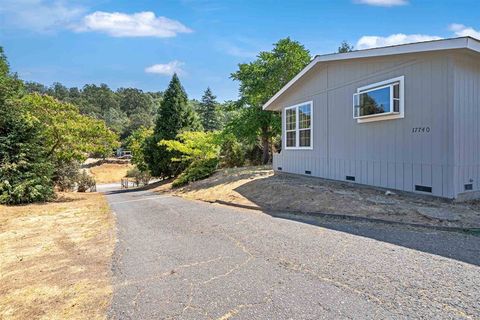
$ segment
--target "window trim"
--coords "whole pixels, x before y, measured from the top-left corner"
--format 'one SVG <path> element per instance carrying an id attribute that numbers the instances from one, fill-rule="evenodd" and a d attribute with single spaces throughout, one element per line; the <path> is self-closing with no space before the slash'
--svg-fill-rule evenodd
<path id="1" fill-rule="evenodd" d="M 404 76 L 398 76 L 400 77 L 393 78 L 383 81 L 371 84 L 357 88 L 357 92 L 353 94 L 353 119 L 357 120 L 357 123 L 362 123 L 367 122 L 387 120 L 404 118 L 405 91 L 404 86 Z M 382 89 L 388 87 L 390 88 L 390 105 L 391 111 L 394 106 L 393 88 L 395 83 L 399 82 L 399 111 L 397 112 L 392 111 L 383 113 L 369 115 L 356 117 L 355 114 L 355 99 L 359 94 L 364 93 L 370 92 L 375 90 Z"/>
<path id="2" fill-rule="evenodd" d="M 313 150 L 313 124 L 314 120 L 313 101 L 307 101 L 290 106 L 284 108 L 283 113 L 283 139 L 284 149 L 289 150 Z M 296 132 L 295 141 L 295 147 L 287 147 L 287 122 L 286 113 L 290 109 L 296 109 L 295 118 L 296 116 L 295 123 L 296 123 L 295 130 L 288 130 L 290 132 Z M 305 105 L 310 105 L 310 128 L 308 129 L 304 128 L 300 130 L 299 122 L 300 121 L 299 116 L 299 107 Z M 300 142 L 300 131 L 302 130 L 310 130 L 310 146 L 305 146 L 303 147 L 299 146 Z"/>

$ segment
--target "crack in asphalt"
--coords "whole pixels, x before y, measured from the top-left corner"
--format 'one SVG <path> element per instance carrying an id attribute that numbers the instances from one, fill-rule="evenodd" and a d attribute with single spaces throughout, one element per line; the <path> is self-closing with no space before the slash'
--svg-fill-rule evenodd
<path id="1" fill-rule="evenodd" d="M 226 233 L 222 232 L 221 234 L 222 234 L 228 238 L 233 242 L 235 246 L 242 250 L 248 257 L 246 260 L 239 264 L 237 264 L 232 268 L 225 273 L 211 277 L 211 278 L 203 282 L 202 284 L 206 284 L 212 281 L 228 276 L 233 272 L 242 268 L 248 264 L 254 257 L 248 250 L 241 242 L 230 235 Z"/>
<path id="2" fill-rule="evenodd" d="M 366 233 L 360 235 L 341 228 L 317 227 L 279 219 L 255 212 L 220 207 L 164 197 L 147 197 L 143 199 L 119 201 L 130 197 L 123 195 L 115 195 L 111 204 L 118 205 L 118 234 L 122 237 L 117 243 L 113 265 L 114 278 L 118 281 L 113 285 L 115 302 L 111 314 L 133 318 L 195 319 L 270 318 L 286 319 L 295 314 L 302 318 L 318 318 L 319 313 L 333 318 L 384 317 L 408 317 L 431 318 L 440 315 L 456 318 L 476 319 L 477 294 L 475 290 L 478 277 L 475 273 L 478 266 L 417 250 L 388 241 L 378 241 L 374 228 L 369 225 L 354 226 Z M 464 235 L 453 234 L 449 236 L 462 245 Z M 405 234 L 424 239 L 420 232 L 405 230 Z M 393 228 L 388 230 L 402 239 L 406 236 Z M 139 270 L 150 276 L 137 277 Z M 252 288 L 243 288 L 245 283 L 251 284 Z M 352 254 L 358 254 L 358 259 L 352 260 Z M 164 263 L 174 266 L 167 269 Z M 159 198 L 166 201 L 151 201 Z M 473 255 L 479 250 L 470 250 Z"/>

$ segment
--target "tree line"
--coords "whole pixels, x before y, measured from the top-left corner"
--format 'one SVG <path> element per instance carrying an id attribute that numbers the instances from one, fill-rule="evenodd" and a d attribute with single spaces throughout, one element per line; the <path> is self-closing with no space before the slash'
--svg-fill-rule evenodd
<path id="1" fill-rule="evenodd" d="M 0 50 L 0 203 L 17 203 L 48 200 L 53 194 L 54 188 L 69 189 L 84 175 L 76 176 L 79 164 L 89 156 L 110 156 L 116 147 L 122 145 L 132 151 L 136 174 L 166 178 L 177 177 L 173 185 L 178 186 L 208 176 L 220 166 L 228 167 L 269 163 L 273 154 L 281 149 L 281 119 L 278 113 L 264 111 L 262 107 L 268 100 L 310 62 L 312 58 L 308 50 L 298 42 L 285 37 L 274 44 L 272 50 L 260 52 L 252 62 L 239 64 L 237 70 L 231 73 L 231 78 L 239 83 L 239 100 L 219 103 L 211 89 L 207 87 L 200 101 L 189 99 L 178 76 L 174 74 L 166 90 L 162 92 L 147 92 L 134 88 L 121 88 L 115 91 L 105 85 L 86 84 L 83 88 L 68 88 L 58 82 L 49 87 L 33 82 L 23 82 L 10 71 L 5 55 Z M 337 52 L 349 52 L 354 48 L 344 41 Z"/>
<path id="2" fill-rule="evenodd" d="M 223 113 L 228 115 L 223 123 L 218 126 L 218 105 L 211 90 L 207 90 L 196 108 L 192 108 L 188 101 L 187 95 L 177 75 L 173 76 L 158 108 L 156 122 L 153 128 L 143 128 L 136 131 L 128 141 L 128 145 L 134 150 L 133 161 L 138 167 L 149 171 L 152 175 L 163 178 L 177 177 L 173 185 L 181 185 L 207 176 L 220 166 L 240 166 L 246 164 L 268 164 L 273 154 L 280 149 L 281 118 L 278 113 L 264 111 L 262 107 L 270 98 L 311 61 L 310 53 L 302 44 L 287 38 L 276 42 L 272 51 L 260 52 L 255 60 L 249 63 L 240 64 L 237 70 L 230 75 L 232 79 L 239 82 L 239 99 L 223 107 Z M 201 124 L 196 121 L 195 112 L 201 118 Z"/>
<path id="3" fill-rule="evenodd" d="M 81 114 L 77 106 L 70 103 L 60 101 L 50 96 L 36 93 L 29 93 L 24 84 L 17 75 L 11 72 L 2 48 L 0 46 L 0 203 L 7 204 L 15 204 L 51 200 L 54 196 L 54 188 L 57 187 L 62 190 L 71 188 L 73 184 L 86 182 L 80 180 L 79 163 L 83 162 L 89 154 L 108 155 L 118 144 L 116 134 L 107 127 L 104 121 L 95 119 Z"/>

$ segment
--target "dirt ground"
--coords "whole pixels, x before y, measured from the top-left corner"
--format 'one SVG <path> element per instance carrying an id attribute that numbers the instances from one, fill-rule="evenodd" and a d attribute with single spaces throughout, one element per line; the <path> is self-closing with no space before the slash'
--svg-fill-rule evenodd
<path id="1" fill-rule="evenodd" d="M 67 193 L 61 195 L 55 202 L 22 206 L 0 206 L 0 319 L 104 319 L 111 298 L 110 269 L 115 237 L 114 228 L 114 219 L 103 195 L 95 193 Z"/>
<path id="2" fill-rule="evenodd" d="M 328 180 L 294 175 L 274 175 L 271 167 L 263 166 L 220 170 L 208 179 L 195 182 L 183 188 L 177 189 L 171 189 L 171 185 L 165 184 L 155 189 L 159 192 L 169 192 L 185 198 L 201 200 L 211 202 L 226 202 L 251 208 L 293 212 L 338 214 L 379 219 L 398 222 L 450 227 L 475 228 L 480 228 L 480 206 L 479 202 L 471 203 L 453 203 L 442 199 L 399 192 L 392 190 L 392 194 L 386 195 L 384 190 Z M 440 214 L 441 218 L 431 217 Z"/>
<path id="3" fill-rule="evenodd" d="M 89 169 L 88 170 L 95 179 L 97 184 L 100 184 L 117 182 L 119 183 L 122 178 L 124 178 L 128 170 L 133 168 L 133 165 L 127 163 L 123 164 L 113 163 L 105 163 L 98 166 L 95 166 Z"/>

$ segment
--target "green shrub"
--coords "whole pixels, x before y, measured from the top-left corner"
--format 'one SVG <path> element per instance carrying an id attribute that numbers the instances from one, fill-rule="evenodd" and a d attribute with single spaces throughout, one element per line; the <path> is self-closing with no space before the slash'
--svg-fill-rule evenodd
<path id="1" fill-rule="evenodd" d="M 212 158 L 208 159 L 205 159 L 193 161 L 183 172 L 183 173 L 178 176 L 174 181 L 172 185 L 175 188 L 183 186 L 191 182 L 203 179 L 209 177 L 217 168 L 219 162 L 218 158 Z"/>
<path id="2" fill-rule="evenodd" d="M 87 173 L 86 170 L 83 170 L 78 179 L 78 184 L 77 191 L 80 192 L 85 192 L 89 190 L 92 191 L 92 189 L 96 186 L 96 182 L 94 178 Z"/>
<path id="3" fill-rule="evenodd" d="M 147 171 L 142 171 L 140 170 L 136 167 L 133 168 L 127 171 L 127 173 L 126 177 L 133 178 L 135 183 L 137 186 L 142 185 L 148 185 L 151 179 L 151 174 Z"/>
<path id="4" fill-rule="evenodd" d="M 53 167 L 47 156 L 47 152 L 43 146 L 43 142 L 40 137 L 39 123 L 36 118 L 22 112 L 22 105 L 17 101 L 2 102 L 0 98 L 0 203 L 5 204 L 16 204 L 48 201 L 54 196 L 52 179 Z M 1 86 L 2 82 L 2 76 L 0 72 L 0 96 L 3 94 Z"/>
<path id="5" fill-rule="evenodd" d="M 222 166 L 227 167 L 240 167 L 244 165 L 245 161 L 245 150 L 235 137 L 236 136 L 229 134 L 231 135 L 227 135 L 223 138 L 223 142 L 221 146 L 221 150 L 220 154 Z"/>
<path id="6" fill-rule="evenodd" d="M 70 191 L 74 190 L 76 184 L 78 183 L 80 174 L 80 166 L 79 162 L 75 161 L 56 161 L 54 168 L 53 181 L 58 190 L 63 191 Z"/>
<path id="7" fill-rule="evenodd" d="M 17 204 L 37 202 L 42 202 L 50 200 L 54 197 L 54 192 L 51 180 L 51 165 L 44 163 L 30 164 L 24 163 L 11 164 L 5 164 L 0 170 L 0 204 Z"/>

